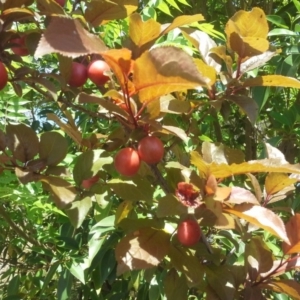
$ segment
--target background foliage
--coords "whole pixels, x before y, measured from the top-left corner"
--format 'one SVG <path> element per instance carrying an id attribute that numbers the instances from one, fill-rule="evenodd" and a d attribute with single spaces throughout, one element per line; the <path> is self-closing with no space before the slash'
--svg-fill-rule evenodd
<path id="1" fill-rule="evenodd" d="M 243 299 L 300 299 L 299 268 L 299 218 L 300 200 L 298 196 L 300 129 L 299 63 L 299 1 L 203 1 L 181 0 L 139 1 L 67 1 L 63 8 L 53 0 L 7 0 L 0 3 L 0 59 L 5 65 L 9 75 L 9 83 L 0 93 L 0 172 L 0 279 L 1 299 Z M 149 133 L 158 137 L 164 142 L 165 153 L 162 162 L 154 165 L 142 163 L 137 175 L 130 177 L 121 176 L 114 167 L 113 160 L 116 153 L 124 146 L 136 147 L 140 139 Z M 99 57 L 105 60 L 112 69 L 108 83 L 98 87 L 89 80 L 83 87 L 73 88 L 68 84 L 72 60 L 85 64 Z M 202 231 L 202 239 L 195 245 L 189 248 L 179 244 L 176 232 L 177 225 L 187 217 L 198 221 Z M 13 53 L 11 40 L 19 35 L 25 35 L 29 55 L 20 56 Z M 92 185 L 86 188 L 82 183 L 96 177 Z M 120 103 L 127 104 L 127 111 L 119 107 Z M 178 183 L 187 183 L 181 191 Z"/>

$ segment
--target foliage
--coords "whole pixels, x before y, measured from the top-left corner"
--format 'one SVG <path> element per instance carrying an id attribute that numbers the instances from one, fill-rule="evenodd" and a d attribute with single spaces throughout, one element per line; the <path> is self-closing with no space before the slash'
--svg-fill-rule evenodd
<path id="1" fill-rule="evenodd" d="M 1 2 L 0 45 L 0 58 L 8 73 L 8 83 L 1 89 L 0 169 L 1 261 L 1 299 L 222 299 L 300 299 L 300 285 L 298 279 L 300 236 L 299 230 L 300 208 L 297 192 L 300 170 L 297 154 L 300 144 L 299 133 L 299 37 L 299 20 L 300 3 L 296 0 L 286 5 L 274 2 L 274 13 L 266 9 L 265 1 L 256 1 L 257 6 L 227 14 L 220 3 L 214 9 L 224 12 L 213 27 L 212 0 L 201 15 L 192 1 L 146 1 L 126 0 L 99 1 L 11 0 Z M 86 83 L 90 62 L 103 59 L 110 69 L 95 72 Z M 74 62 L 83 68 L 83 84 L 70 84 Z M 17 45 L 15 40 L 24 41 L 24 45 Z"/>

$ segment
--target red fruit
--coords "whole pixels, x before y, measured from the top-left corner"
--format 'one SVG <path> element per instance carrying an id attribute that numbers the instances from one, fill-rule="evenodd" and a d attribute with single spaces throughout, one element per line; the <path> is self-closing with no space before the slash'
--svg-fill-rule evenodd
<path id="1" fill-rule="evenodd" d="M 110 70 L 110 68 L 109 66 L 105 61 L 101 60 L 95 60 L 90 63 L 87 68 L 88 73 L 88 77 L 94 84 L 98 85 L 102 85 L 106 83 L 110 78 L 103 73 Z"/>
<path id="2" fill-rule="evenodd" d="M 24 36 L 10 40 L 10 43 L 14 44 L 16 46 L 11 47 L 11 49 L 14 53 L 15 54 L 21 56 L 27 56 L 29 53 L 28 49 L 27 49 L 25 41 L 26 37 L 25 34 Z"/>
<path id="3" fill-rule="evenodd" d="M 196 220 L 191 219 L 187 219 L 179 224 L 177 230 L 177 237 L 180 243 L 185 246 L 192 246 L 199 242 L 199 240 L 201 236 L 201 230 L 198 223 L 197 224 Z"/>
<path id="4" fill-rule="evenodd" d="M 138 145 L 138 153 L 141 159 L 142 160 L 149 164 L 155 164 L 157 163 L 163 158 L 164 154 L 164 148 L 163 144 L 160 139 L 154 136 L 147 136 L 140 141 Z"/>
<path id="5" fill-rule="evenodd" d="M 60 6 L 64 7 L 66 0 L 56 0 L 54 1 L 60 5 Z"/>
<path id="6" fill-rule="evenodd" d="M 8 76 L 7 71 L 3 63 L 1 61 L 0 64 L 0 90 L 2 90 L 6 85 L 8 80 Z"/>
<path id="7" fill-rule="evenodd" d="M 120 150 L 116 155 L 114 159 L 114 164 L 117 171 L 122 175 L 128 176 L 132 176 L 136 174 L 138 172 L 140 165 L 140 159 L 137 151 L 132 148 L 128 147 Z"/>
<path id="8" fill-rule="evenodd" d="M 99 177 L 100 176 L 96 175 L 92 177 L 87 179 L 83 180 L 81 185 L 82 185 L 83 188 L 88 189 L 92 187 L 97 181 L 98 183 Z"/>
<path id="9" fill-rule="evenodd" d="M 87 70 L 86 66 L 80 63 L 76 62 L 72 62 L 72 66 L 71 73 L 68 83 L 70 86 L 75 87 L 79 87 L 84 85 L 87 80 L 88 76 L 87 74 Z"/>

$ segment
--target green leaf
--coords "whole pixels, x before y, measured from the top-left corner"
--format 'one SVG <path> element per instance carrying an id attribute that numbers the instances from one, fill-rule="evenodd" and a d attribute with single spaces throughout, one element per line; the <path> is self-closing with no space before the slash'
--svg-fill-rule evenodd
<path id="1" fill-rule="evenodd" d="M 158 206 L 156 212 L 157 217 L 161 218 L 169 216 L 182 215 L 186 213 L 187 213 L 187 207 L 183 206 L 181 202 L 179 202 L 177 198 L 172 194 L 167 194 L 167 195 L 163 197 L 158 200 Z"/>
<path id="2" fill-rule="evenodd" d="M 12 296 L 18 294 L 20 284 L 20 280 L 19 275 L 15 275 L 9 282 L 7 288 L 7 294 L 8 296 Z"/>
<path id="3" fill-rule="evenodd" d="M 84 284 L 86 283 L 85 276 L 85 271 L 84 273 L 85 268 L 85 264 L 83 263 L 78 263 L 74 260 L 73 260 L 70 266 L 67 266 L 69 270 L 75 278 L 77 278 L 80 282 Z"/>
<path id="4" fill-rule="evenodd" d="M 277 15 L 270 15 L 266 16 L 268 21 L 278 26 L 279 27 L 283 28 L 288 29 L 288 27 L 285 22 L 283 18 L 281 16 Z"/>
<path id="5" fill-rule="evenodd" d="M 40 141 L 39 154 L 41 159 L 45 159 L 47 163 L 48 166 L 54 166 L 61 162 L 65 157 L 67 153 L 68 148 L 68 144 L 66 139 L 60 134 L 56 132 L 44 132 L 41 136 Z"/>
<path id="6" fill-rule="evenodd" d="M 277 28 L 272 30 L 268 33 L 268 36 L 276 36 L 280 35 L 287 36 L 298 36 L 298 34 L 296 32 L 286 29 Z"/>
<path id="7" fill-rule="evenodd" d="M 59 261 L 55 261 L 50 267 L 47 273 L 47 274 L 44 278 L 43 284 L 41 289 L 41 293 L 42 295 L 46 288 L 48 288 L 49 284 L 56 272 L 60 264 L 60 262 Z"/>
<path id="8" fill-rule="evenodd" d="M 67 300 L 71 299 L 71 292 L 73 277 L 71 273 L 67 268 L 63 269 L 61 273 L 58 281 L 57 294 L 57 299 L 60 300 Z"/>

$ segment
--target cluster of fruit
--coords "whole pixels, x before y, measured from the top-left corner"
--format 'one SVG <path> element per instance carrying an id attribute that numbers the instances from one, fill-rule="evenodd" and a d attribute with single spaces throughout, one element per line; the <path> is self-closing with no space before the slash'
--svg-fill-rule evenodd
<path id="1" fill-rule="evenodd" d="M 161 161 L 164 155 L 164 148 L 163 144 L 160 139 L 154 136 L 147 136 L 140 140 L 137 150 L 133 149 L 135 148 L 128 147 L 121 149 L 116 155 L 114 159 L 114 164 L 117 171 L 122 175 L 127 176 L 131 176 L 135 175 L 138 171 L 142 160 L 143 161 L 149 164 L 156 164 Z"/>

